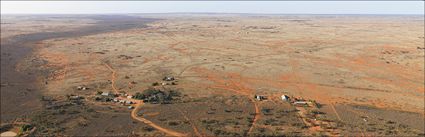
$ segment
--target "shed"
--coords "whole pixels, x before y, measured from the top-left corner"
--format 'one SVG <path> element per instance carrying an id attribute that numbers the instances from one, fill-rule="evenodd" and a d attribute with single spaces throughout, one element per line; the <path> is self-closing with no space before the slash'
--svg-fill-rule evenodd
<path id="1" fill-rule="evenodd" d="M 266 96 L 259 95 L 255 95 L 255 98 L 260 101 L 267 99 L 266 98 Z"/>
<path id="2" fill-rule="evenodd" d="M 162 79 L 165 81 L 172 81 L 176 79 L 172 76 L 166 76 Z"/>
<path id="3" fill-rule="evenodd" d="M 285 95 L 282 95 L 281 98 L 283 101 L 289 101 L 289 96 Z"/>
<path id="4" fill-rule="evenodd" d="M 292 104 L 302 106 L 307 105 L 309 104 L 305 101 L 296 101 Z"/>
<path id="5" fill-rule="evenodd" d="M 104 92 L 100 95 L 105 96 L 109 96 L 111 94 L 108 92 Z"/>
<path id="6" fill-rule="evenodd" d="M 83 97 L 81 97 L 77 95 L 73 95 L 75 96 L 70 96 L 69 99 L 72 100 L 78 100 L 82 98 Z"/>
<path id="7" fill-rule="evenodd" d="M 78 85 L 77 90 L 86 90 L 90 88 L 88 88 L 83 86 L 79 86 Z"/>

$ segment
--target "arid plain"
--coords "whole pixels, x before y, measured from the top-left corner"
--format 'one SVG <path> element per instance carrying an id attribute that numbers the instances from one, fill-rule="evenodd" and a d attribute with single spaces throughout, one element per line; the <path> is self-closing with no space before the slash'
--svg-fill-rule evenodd
<path id="1" fill-rule="evenodd" d="M 323 135 L 334 136 L 411 136 L 424 135 L 424 49 L 424 16 L 372 15 L 279 15 L 233 14 L 135 14 L 124 17 L 108 18 L 108 20 L 130 20 L 115 23 L 122 26 L 132 26 L 110 31 L 103 30 L 115 25 L 98 27 L 104 31 L 93 30 L 98 33 L 86 33 L 79 35 L 77 31 L 96 26 L 100 19 L 91 17 L 55 18 L 46 15 L 41 21 L 46 27 L 28 25 L 38 21 L 31 19 L 19 20 L 19 17 L 2 18 L 2 44 L 15 36 L 47 31 L 62 32 L 73 31 L 72 36 L 47 38 L 25 45 L 31 47 L 31 52 L 23 57 L 13 66 L 17 72 L 34 74 L 37 90 L 27 89 L 23 94 L 21 90 L 5 99 L 14 90 L 3 91 L 14 84 L 2 78 L 2 124 L 17 122 L 27 123 L 36 129 L 28 133 L 38 135 L 134 135 L 149 136 L 153 135 L 190 136 L 319 136 Z M 163 92 L 179 92 L 171 101 L 163 103 L 144 101 L 133 97 L 148 90 Z M 20 106 L 3 100 L 18 100 L 25 94 L 33 95 L 32 99 L 39 103 L 33 113 L 26 113 L 16 110 Z M 121 99 L 121 94 L 134 95 L 126 100 L 133 102 L 128 105 L 100 99 L 101 93 L 117 94 L 115 99 Z M 286 95 L 296 102 L 282 100 L 282 95 Z M 299 106 L 296 101 L 315 102 Z M 2 52 L 2 65 L 6 56 L 11 56 Z M 3 130 L 17 129 L 12 125 Z M 14 115 L 5 119 L 4 114 Z M 265 99 L 256 99 L 260 95 Z"/>

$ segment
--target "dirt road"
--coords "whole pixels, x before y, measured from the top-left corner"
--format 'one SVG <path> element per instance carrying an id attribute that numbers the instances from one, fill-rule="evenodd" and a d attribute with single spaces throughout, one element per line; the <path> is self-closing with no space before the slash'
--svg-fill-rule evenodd
<path id="1" fill-rule="evenodd" d="M 107 68 L 112 72 L 111 77 L 111 85 L 113 90 L 117 95 L 119 93 L 115 85 L 116 75 L 116 70 L 113 69 L 109 64 L 105 63 L 104 63 Z"/>
<path id="2" fill-rule="evenodd" d="M 134 101 L 137 103 L 134 110 L 131 112 L 131 116 L 132 118 L 144 123 L 156 129 L 165 133 L 170 136 L 176 136 L 180 137 L 183 136 L 187 136 L 187 134 L 180 133 L 172 130 L 166 129 L 146 119 L 142 117 L 138 117 L 137 114 L 137 113 L 140 109 L 143 104 L 143 102 L 139 100 L 131 100 Z"/>
<path id="3" fill-rule="evenodd" d="M 334 103 L 330 103 L 332 109 L 336 115 L 338 119 L 338 120 L 343 122 L 343 121 L 336 110 L 334 106 Z M 362 137 L 365 137 L 365 135 L 362 129 L 358 127 L 357 128 L 361 133 Z"/>

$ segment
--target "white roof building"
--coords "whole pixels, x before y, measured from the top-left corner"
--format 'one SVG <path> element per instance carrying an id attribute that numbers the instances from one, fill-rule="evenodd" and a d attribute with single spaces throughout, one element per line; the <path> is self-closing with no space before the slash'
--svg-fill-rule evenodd
<path id="1" fill-rule="evenodd" d="M 307 105 L 309 104 L 305 101 L 297 101 L 292 104 L 296 105 Z"/>
<path id="2" fill-rule="evenodd" d="M 104 92 L 100 95 L 105 96 L 109 96 L 110 93 L 108 92 Z"/>
<path id="3" fill-rule="evenodd" d="M 175 80 L 175 78 L 171 76 L 166 76 L 166 78 L 165 76 L 163 80 L 167 81 L 171 81 Z"/>
<path id="4" fill-rule="evenodd" d="M 289 96 L 285 95 L 282 95 L 281 98 L 283 101 L 289 101 Z"/>
<path id="5" fill-rule="evenodd" d="M 266 98 L 266 96 L 259 95 L 255 95 L 255 98 L 260 101 L 267 99 Z"/>

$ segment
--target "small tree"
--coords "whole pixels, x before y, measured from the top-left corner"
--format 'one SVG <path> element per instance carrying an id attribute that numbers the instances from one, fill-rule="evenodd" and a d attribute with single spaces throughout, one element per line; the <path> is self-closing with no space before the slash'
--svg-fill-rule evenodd
<path id="1" fill-rule="evenodd" d="M 141 100 L 145 99 L 147 97 L 145 95 L 138 92 L 133 96 L 133 98 Z"/>
<path id="2" fill-rule="evenodd" d="M 32 127 L 33 126 L 29 125 L 25 124 L 26 125 L 21 126 L 20 131 L 23 132 L 29 131 Z"/>
<path id="3" fill-rule="evenodd" d="M 144 89 L 143 94 L 146 96 L 150 96 L 158 93 L 159 91 L 153 88 L 149 88 L 145 90 Z"/>

